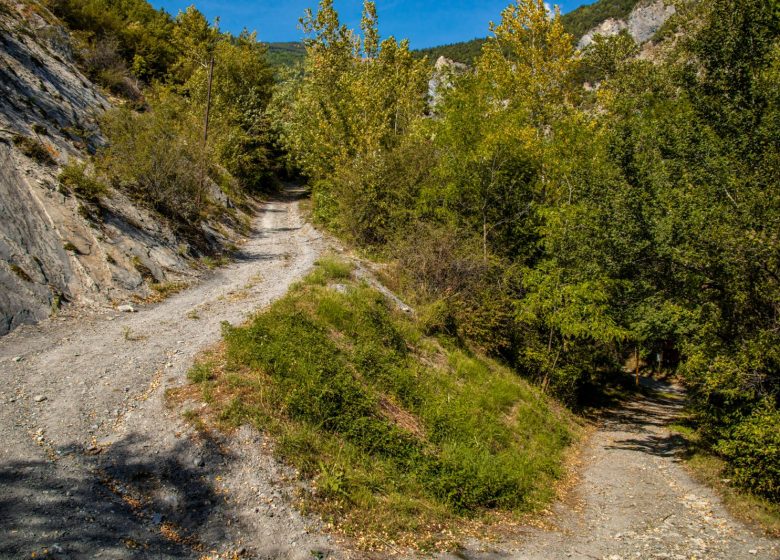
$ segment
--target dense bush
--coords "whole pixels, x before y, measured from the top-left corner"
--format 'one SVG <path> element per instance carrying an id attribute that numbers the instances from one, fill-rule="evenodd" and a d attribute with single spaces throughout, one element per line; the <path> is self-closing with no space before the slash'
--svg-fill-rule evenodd
<path id="1" fill-rule="evenodd" d="M 129 69 L 137 79 L 145 81 L 164 78 L 178 55 L 170 40 L 173 27 L 173 19 L 162 10 L 156 10 L 145 0 L 127 0 L 119 3 L 108 0 L 48 0 L 48 7 L 72 29 L 80 40 L 83 59 L 94 76 L 104 72 L 114 76 L 121 70 L 123 74 Z"/>
<path id="2" fill-rule="evenodd" d="M 776 502 L 780 502 L 780 429 L 780 416 L 775 403 L 770 401 L 759 404 L 749 416 L 729 427 L 721 440 L 716 444 L 716 449 L 727 461 L 727 473 L 732 476 L 734 484 L 748 489 L 757 494 L 768 498 Z"/>
<path id="3" fill-rule="evenodd" d="M 109 140 L 109 146 L 102 151 L 98 160 L 101 171 L 107 175 L 112 183 L 169 217 L 187 222 L 194 222 L 204 208 L 210 160 L 208 153 L 204 151 L 196 135 L 198 130 L 176 98 L 163 94 L 159 101 L 154 103 L 154 110 L 139 115 L 127 108 L 115 109 L 105 115 L 101 126 Z"/>
<path id="4" fill-rule="evenodd" d="M 72 29 L 85 73 L 112 92 L 133 102 L 104 114 L 101 124 L 108 143 L 94 158 L 95 174 L 87 173 L 85 166 L 68 166 L 61 175 L 62 186 L 91 202 L 103 194 L 103 181 L 119 188 L 182 225 L 193 225 L 215 211 L 208 194 L 219 187 L 232 199 L 241 200 L 248 191 L 274 188 L 279 153 L 275 145 L 276 136 L 266 111 L 272 95 L 273 73 L 267 59 L 267 50 L 254 35 L 245 32 L 236 37 L 220 31 L 192 6 L 174 18 L 141 0 L 116 3 L 109 0 L 52 0 L 50 7 Z M 210 67 L 213 71 L 209 104 L 207 104 Z M 208 109 L 208 128 L 204 121 Z"/>
<path id="5" fill-rule="evenodd" d="M 58 178 L 61 185 L 68 190 L 73 192 L 77 196 L 87 201 L 94 202 L 106 193 L 107 187 L 89 171 L 86 163 L 71 162 L 63 167 Z"/>

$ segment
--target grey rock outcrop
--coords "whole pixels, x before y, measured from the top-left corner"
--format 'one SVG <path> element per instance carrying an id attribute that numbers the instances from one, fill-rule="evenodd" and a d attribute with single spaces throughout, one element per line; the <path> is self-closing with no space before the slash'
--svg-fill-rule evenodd
<path id="1" fill-rule="evenodd" d="M 442 92 L 451 87 L 453 82 L 454 77 L 467 71 L 469 67 L 462 63 L 456 62 L 440 55 L 435 64 L 433 72 L 429 82 L 428 92 L 431 106 L 434 107 L 441 101 Z"/>
<path id="2" fill-rule="evenodd" d="M 631 35 L 638 44 L 642 44 L 650 40 L 658 30 L 676 11 L 675 6 L 664 0 L 656 0 L 649 2 L 645 1 L 641 2 L 636 6 L 625 20 L 609 18 L 584 35 L 579 42 L 579 48 L 583 49 L 592 43 L 595 36 L 599 35 L 608 37 L 616 35 L 625 30 Z"/>
<path id="3" fill-rule="evenodd" d="M 124 193 L 112 191 L 95 206 L 61 190 L 58 179 L 61 166 L 72 160 L 84 160 L 105 142 L 97 126 L 100 115 L 112 106 L 108 98 L 77 69 L 67 30 L 39 3 L 5 1 L 0 12 L 0 336 L 21 325 L 41 321 L 65 303 L 93 306 L 108 306 L 150 294 L 149 282 L 182 281 L 198 275 L 192 266 L 192 255 L 199 253 L 179 234 L 150 212 L 134 204 Z M 227 243 L 228 228 L 215 227 L 220 233 L 211 235 L 212 244 Z M 25 150 L 24 142 L 37 147 L 38 154 Z"/>

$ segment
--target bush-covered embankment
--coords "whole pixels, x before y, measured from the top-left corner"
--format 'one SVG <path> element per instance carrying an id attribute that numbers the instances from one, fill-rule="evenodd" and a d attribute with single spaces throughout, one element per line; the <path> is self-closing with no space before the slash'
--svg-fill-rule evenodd
<path id="1" fill-rule="evenodd" d="M 563 454 L 576 428 L 568 414 L 538 390 L 498 363 L 470 352 L 444 338 L 426 336 L 424 325 L 392 307 L 379 292 L 352 278 L 349 265 L 327 259 L 283 299 L 242 327 L 225 326 L 223 347 L 203 359 L 190 373 L 222 424 L 229 427 L 249 423 L 275 437 L 278 453 L 312 483 L 303 498 L 305 506 L 322 514 L 341 531 L 356 538 L 362 546 L 381 547 L 390 542 L 426 547 L 454 542 L 460 532 L 473 530 L 498 517 L 536 510 L 553 497 L 556 479 L 561 475 Z"/>

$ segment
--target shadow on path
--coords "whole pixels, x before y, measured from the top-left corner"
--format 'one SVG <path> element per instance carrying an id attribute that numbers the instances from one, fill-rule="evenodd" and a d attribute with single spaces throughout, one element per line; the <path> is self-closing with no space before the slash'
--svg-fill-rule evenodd
<path id="1" fill-rule="evenodd" d="M 647 394 L 636 401 L 627 403 L 619 409 L 609 411 L 602 416 L 607 429 L 622 434 L 629 433 L 636 437 L 616 438 L 613 444 L 606 446 L 606 449 L 620 449 L 640 452 L 661 457 L 676 457 L 686 453 L 686 442 L 682 436 L 668 432 L 667 427 L 678 418 L 684 406 L 684 391 L 680 388 L 649 378 L 642 378 L 642 384 Z"/>
<path id="2" fill-rule="evenodd" d="M 130 435 L 96 455 L 74 445 L 51 450 L 59 459 L 0 463 L 0 558 L 29 558 L 34 554 L 39 558 L 111 558 L 198 558 L 209 547 L 202 540 L 208 533 L 205 528 L 214 515 L 219 515 L 217 506 L 223 499 L 215 485 L 216 477 L 231 460 L 212 442 L 197 444 L 184 440 L 165 452 L 152 451 L 152 442 Z"/>

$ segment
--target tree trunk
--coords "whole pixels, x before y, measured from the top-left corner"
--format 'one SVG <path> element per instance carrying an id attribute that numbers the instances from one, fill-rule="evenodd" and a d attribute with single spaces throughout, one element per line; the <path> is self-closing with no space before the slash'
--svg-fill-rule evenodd
<path id="1" fill-rule="evenodd" d="M 206 106 L 204 124 L 200 172 L 199 188 L 196 205 L 200 208 L 202 200 L 203 192 L 205 188 L 205 169 L 206 165 L 208 134 L 209 129 L 210 111 L 213 78 L 214 60 L 214 56 L 212 53 L 209 63 Z"/>
<path id="2" fill-rule="evenodd" d="M 208 138 L 208 134 L 210 114 L 211 97 L 214 65 L 214 55 L 212 54 L 210 59 L 209 66 L 206 107 L 204 126 L 203 144 L 205 149 Z"/>
<path id="3" fill-rule="evenodd" d="M 637 346 L 635 350 L 635 381 L 637 386 L 641 385 L 640 384 L 640 360 L 639 347 Z"/>

